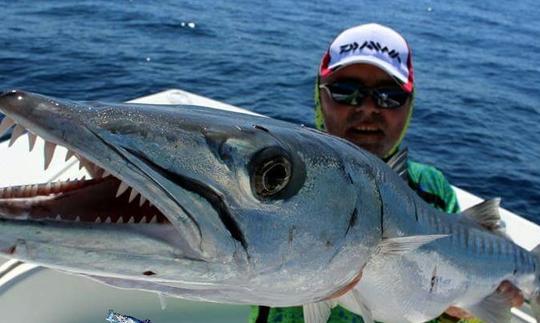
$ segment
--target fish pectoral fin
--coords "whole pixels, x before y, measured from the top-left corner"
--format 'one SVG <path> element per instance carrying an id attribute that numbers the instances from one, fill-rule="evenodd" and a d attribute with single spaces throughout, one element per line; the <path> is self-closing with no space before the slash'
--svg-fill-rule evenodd
<path id="1" fill-rule="evenodd" d="M 331 309 L 336 306 L 336 301 L 322 301 L 320 302 L 303 305 L 303 314 L 305 323 L 326 323 L 329 318 L 331 313 Z"/>
<path id="2" fill-rule="evenodd" d="M 345 294 L 337 299 L 339 305 L 356 314 L 360 315 L 365 323 L 374 323 L 373 316 L 371 310 L 367 306 L 363 298 L 357 289 L 352 289 L 351 291 Z"/>
<path id="3" fill-rule="evenodd" d="M 421 235 L 400 237 L 390 238 L 386 238 L 381 241 L 378 246 L 378 253 L 381 255 L 403 255 L 433 241 L 450 236 L 447 234 L 436 234 L 434 235 Z"/>
<path id="4" fill-rule="evenodd" d="M 401 178 L 407 182 L 408 180 L 408 168 L 407 164 L 408 158 L 408 149 L 406 148 L 404 149 L 399 151 L 391 158 L 387 161 L 387 165 L 395 171 Z"/>
<path id="5" fill-rule="evenodd" d="M 511 321 L 511 301 L 510 296 L 495 292 L 485 298 L 479 303 L 475 305 L 467 307 L 466 309 L 475 316 L 479 318 L 484 322 L 503 323 L 507 323 Z"/>

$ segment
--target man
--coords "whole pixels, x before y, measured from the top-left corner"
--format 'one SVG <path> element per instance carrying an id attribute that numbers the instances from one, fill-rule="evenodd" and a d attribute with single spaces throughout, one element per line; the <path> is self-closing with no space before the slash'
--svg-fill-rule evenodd
<path id="1" fill-rule="evenodd" d="M 343 138 L 370 152 L 384 160 L 390 159 L 398 150 L 406 131 L 413 111 L 414 91 L 414 78 L 411 51 L 405 39 L 395 31 L 387 27 L 376 24 L 365 24 L 345 30 L 332 42 L 321 63 L 315 87 L 316 117 L 316 127 Z M 408 160 L 408 184 L 423 199 L 435 207 L 450 213 L 460 212 L 455 193 L 441 172 L 433 167 Z M 303 322 L 302 307 L 282 308 L 271 308 L 262 307 L 254 308 L 249 322 Z M 340 307 L 335 307 L 328 322 L 362 322 L 360 317 Z M 452 307 L 440 318 L 434 322 L 456 322 L 461 318 L 469 318 L 469 314 L 457 308 Z M 523 302 L 522 294 L 509 283 L 503 283 L 499 290 L 509 295 L 518 306 Z"/>

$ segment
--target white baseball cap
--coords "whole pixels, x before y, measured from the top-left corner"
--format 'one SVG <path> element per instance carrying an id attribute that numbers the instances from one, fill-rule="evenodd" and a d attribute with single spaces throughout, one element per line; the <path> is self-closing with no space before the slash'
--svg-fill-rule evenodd
<path id="1" fill-rule="evenodd" d="M 373 23 L 353 27 L 344 31 L 336 37 L 323 57 L 319 72 L 322 78 L 326 78 L 332 75 L 336 71 L 348 65 L 363 63 L 377 66 L 396 79 L 403 89 L 409 93 L 413 91 L 414 79 L 412 61 L 412 53 L 406 41 L 399 33 L 388 27 Z"/>

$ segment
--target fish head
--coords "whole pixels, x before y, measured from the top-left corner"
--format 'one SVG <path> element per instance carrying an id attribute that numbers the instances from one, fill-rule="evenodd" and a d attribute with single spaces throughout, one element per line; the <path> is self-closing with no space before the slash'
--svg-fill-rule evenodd
<path id="1" fill-rule="evenodd" d="M 74 184 L 39 186 L 36 194 L 22 188 L 0 198 L 0 248 L 8 256 L 50 267 L 97 278 L 113 285 L 160 291 L 176 296 L 215 301 L 272 305 L 298 305 L 323 299 L 346 287 L 356 278 L 380 239 L 381 205 L 374 179 L 371 155 L 344 141 L 307 128 L 262 117 L 196 107 L 66 101 L 21 91 L 10 91 L 0 96 L 0 110 L 18 126 L 54 145 L 64 146 L 81 160 L 94 178 Z"/>

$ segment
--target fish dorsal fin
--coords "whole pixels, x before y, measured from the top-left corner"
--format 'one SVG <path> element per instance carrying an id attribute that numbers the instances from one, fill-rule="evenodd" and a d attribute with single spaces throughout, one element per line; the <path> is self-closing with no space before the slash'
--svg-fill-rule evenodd
<path id="1" fill-rule="evenodd" d="M 374 323 L 373 316 L 371 310 L 367 307 L 366 303 L 361 295 L 357 289 L 353 288 L 352 290 L 338 298 L 337 300 L 340 305 L 350 311 L 361 316 L 364 322 L 365 323 Z"/>
<path id="2" fill-rule="evenodd" d="M 491 231 L 500 227 L 501 215 L 500 217 L 499 209 L 501 198 L 494 198 L 482 202 L 469 208 L 462 212 L 463 215 L 471 219 L 484 228 Z"/>
<path id="3" fill-rule="evenodd" d="M 404 149 L 399 151 L 387 161 L 387 165 L 393 169 L 403 180 L 408 181 L 408 169 L 407 165 L 408 157 L 408 150 L 409 149 L 405 148 Z"/>
<path id="4" fill-rule="evenodd" d="M 433 241 L 450 236 L 446 234 L 436 234 L 434 235 L 421 235 L 400 237 L 390 238 L 383 239 L 378 246 L 378 253 L 382 255 L 403 255 Z"/>
<path id="5" fill-rule="evenodd" d="M 501 218 L 499 210 L 501 198 L 495 198 L 493 199 L 484 201 L 462 212 L 463 216 L 460 221 L 465 225 L 475 227 L 479 229 L 486 230 L 494 234 L 510 240 L 512 240 L 506 233 L 504 223 Z"/>
<path id="6" fill-rule="evenodd" d="M 336 301 L 322 301 L 315 303 L 307 304 L 303 305 L 303 314 L 305 323 L 326 323 L 331 315 L 331 309 L 336 306 Z"/>
<path id="7" fill-rule="evenodd" d="M 511 297 L 501 293 L 495 292 L 485 298 L 479 303 L 470 307 L 466 308 L 468 311 L 485 322 L 496 323 L 509 323 L 511 320 Z"/>

